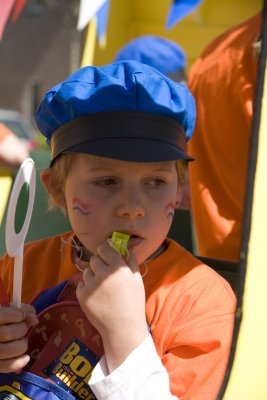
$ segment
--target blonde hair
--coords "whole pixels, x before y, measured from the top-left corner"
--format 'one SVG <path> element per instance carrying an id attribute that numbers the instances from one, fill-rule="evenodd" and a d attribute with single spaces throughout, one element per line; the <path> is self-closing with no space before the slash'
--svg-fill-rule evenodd
<path id="1" fill-rule="evenodd" d="M 183 187 L 184 186 L 186 185 L 188 178 L 188 161 L 183 159 L 176 161 L 176 169 L 177 173 L 178 185 Z"/>
<path id="2" fill-rule="evenodd" d="M 59 206 L 57 199 L 65 196 L 64 191 L 65 193 L 65 184 L 67 175 L 69 171 L 70 166 L 76 154 L 74 153 L 63 153 L 56 159 L 51 167 L 52 171 L 50 185 L 51 189 L 51 193 L 49 194 L 48 205 L 48 209 L 51 210 L 58 207 L 65 213 L 66 210 L 63 207 Z"/>
<path id="3" fill-rule="evenodd" d="M 65 213 L 66 210 L 63 207 L 59 206 L 57 199 L 64 197 L 65 187 L 66 178 L 69 171 L 70 166 L 74 159 L 79 153 L 70 152 L 61 154 L 55 161 L 51 168 L 52 168 L 51 180 L 50 184 L 52 192 L 49 196 L 48 205 L 48 209 L 51 210 L 58 207 Z M 176 160 L 176 167 L 178 183 L 179 187 L 185 186 L 187 179 L 187 172 L 188 168 L 187 166 L 188 162 L 185 160 Z M 97 163 L 98 157 L 91 155 L 90 157 L 94 158 Z"/>

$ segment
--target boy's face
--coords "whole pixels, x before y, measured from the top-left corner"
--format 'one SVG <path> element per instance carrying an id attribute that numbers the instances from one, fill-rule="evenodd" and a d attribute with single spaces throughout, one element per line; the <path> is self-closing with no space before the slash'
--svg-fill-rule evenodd
<path id="1" fill-rule="evenodd" d="M 178 195 L 178 188 L 176 168 L 174 161 L 147 163 L 139 163 L 122 161 L 80 154 L 73 158 L 66 180 L 65 195 L 68 213 L 73 230 L 83 245 L 89 252 L 94 253 L 99 245 L 110 238 L 113 231 L 118 231 L 132 234 L 128 247 L 133 249 L 139 264 L 149 257 L 162 243 L 170 228 Z"/>

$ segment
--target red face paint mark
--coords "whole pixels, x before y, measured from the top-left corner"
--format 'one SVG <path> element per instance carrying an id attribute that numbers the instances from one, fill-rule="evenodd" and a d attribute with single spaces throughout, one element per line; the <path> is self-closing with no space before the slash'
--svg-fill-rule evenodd
<path id="1" fill-rule="evenodd" d="M 80 199 L 75 197 L 72 202 L 72 209 L 79 212 L 83 215 L 87 215 L 91 214 L 90 209 L 90 204 L 83 203 Z"/>
<path id="2" fill-rule="evenodd" d="M 173 217 L 174 215 L 175 208 L 176 208 L 174 203 L 173 202 L 169 202 L 165 207 L 165 211 L 168 219 L 168 217 Z"/>

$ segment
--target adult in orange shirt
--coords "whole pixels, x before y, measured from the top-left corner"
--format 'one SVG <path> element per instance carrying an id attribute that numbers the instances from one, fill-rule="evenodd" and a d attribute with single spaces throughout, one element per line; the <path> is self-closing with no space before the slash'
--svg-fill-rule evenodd
<path id="1" fill-rule="evenodd" d="M 11 130 L 1 123 L 0 124 L 0 167 L 18 167 L 29 155 L 27 150 Z"/>
<path id="2" fill-rule="evenodd" d="M 248 163 L 249 144 L 253 111 L 253 101 L 257 74 L 258 50 L 259 45 L 262 19 L 262 12 L 227 31 L 213 41 L 204 51 L 192 67 L 189 75 L 188 86 L 195 97 L 197 109 L 197 118 L 194 136 L 192 140 L 188 145 L 188 151 L 196 158 L 196 162 L 190 165 L 190 178 L 192 207 L 198 250 L 198 255 L 238 261 L 240 257 L 240 244 L 242 232 L 244 201 Z"/>

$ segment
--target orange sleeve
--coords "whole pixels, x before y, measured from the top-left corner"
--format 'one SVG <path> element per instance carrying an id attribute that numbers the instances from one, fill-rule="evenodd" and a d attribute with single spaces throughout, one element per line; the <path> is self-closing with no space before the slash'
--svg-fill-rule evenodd
<path id="1" fill-rule="evenodd" d="M 257 69 L 257 58 L 252 44 L 258 39 L 261 25 L 261 13 L 249 20 L 225 33 L 211 43 L 194 65 L 190 71 L 188 85 L 196 100 L 197 114 L 196 127 L 192 138 L 188 145 L 188 152 L 197 159 L 189 165 L 192 208 L 198 248 L 198 254 L 205 256 L 224 259 L 239 260 L 239 251 L 242 229 L 243 207 L 246 185 L 251 124 Z"/>

